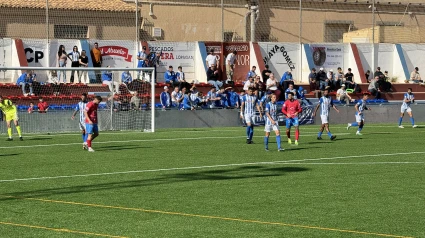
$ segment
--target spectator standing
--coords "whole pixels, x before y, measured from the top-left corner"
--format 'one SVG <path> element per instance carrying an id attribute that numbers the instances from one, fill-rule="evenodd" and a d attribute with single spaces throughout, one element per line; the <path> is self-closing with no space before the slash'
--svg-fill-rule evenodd
<path id="1" fill-rule="evenodd" d="M 96 42 L 94 43 L 94 47 L 91 51 L 93 67 L 98 68 L 102 66 L 102 53 L 99 49 L 98 47 L 98 43 Z M 96 83 L 101 83 L 102 81 L 101 73 L 99 71 L 95 71 L 96 77 Z"/>
<path id="2" fill-rule="evenodd" d="M 219 76 L 218 71 L 215 67 L 215 65 L 211 65 L 207 72 L 207 79 L 208 83 L 215 87 L 218 92 L 219 88 L 223 86 L 223 84 L 220 80 L 219 82 Z"/>
<path id="3" fill-rule="evenodd" d="M 320 68 L 318 72 L 317 73 L 317 81 L 319 81 L 319 85 L 320 85 L 319 87 L 321 91 L 325 91 L 324 90 L 328 85 L 329 87 L 329 81 L 327 77 L 327 73 L 324 70 L 324 68 Z"/>
<path id="4" fill-rule="evenodd" d="M 216 55 L 214 55 L 214 49 L 211 49 L 207 57 L 206 58 L 206 65 L 208 69 L 209 67 L 210 69 L 211 65 L 216 65 L 218 66 L 217 62 L 218 60 Z"/>
<path id="5" fill-rule="evenodd" d="M 38 106 L 38 112 L 41 113 L 46 113 L 48 111 L 49 107 L 48 103 L 44 101 L 42 97 L 40 97 L 39 100 L 39 102 L 37 106 Z"/>
<path id="6" fill-rule="evenodd" d="M 59 47 L 58 54 L 58 66 L 61 67 L 66 67 L 68 56 L 65 50 L 65 46 L 64 45 L 60 45 Z M 61 74 L 63 77 L 63 83 L 66 83 L 66 71 L 62 70 L 61 69 L 58 73 L 58 78 L 60 82 Z"/>
<path id="7" fill-rule="evenodd" d="M 328 84 L 331 88 L 331 90 L 335 90 L 337 87 L 335 79 L 335 75 L 334 74 L 333 69 L 329 69 L 328 73 L 327 74 Z"/>
<path id="8" fill-rule="evenodd" d="M 419 73 L 419 68 L 417 67 L 415 67 L 414 72 L 413 70 L 410 76 L 410 81 L 413 81 L 415 83 L 423 83 L 423 82 Z M 409 83 L 409 80 L 404 81 L 407 83 Z"/>
<path id="9" fill-rule="evenodd" d="M 274 76 L 273 72 L 272 74 L 269 75 L 269 79 L 267 81 L 266 86 L 266 90 L 268 90 L 275 94 L 277 96 L 277 100 L 279 100 L 281 92 L 278 89 L 279 82 L 277 80 Z"/>
<path id="10" fill-rule="evenodd" d="M 25 72 L 27 73 L 23 73 L 17 80 L 17 85 L 20 86 L 21 86 L 23 95 L 25 96 L 29 96 L 28 95 L 26 92 L 26 87 L 28 84 L 30 90 L 29 95 L 31 96 L 35 95 L 33 93 L 32 80 L 32 76 L 30 72 Z"/>
<path id="11" fill-rule="evenodd" d="M 170 95 L 168 86 L 164 86 L 164 91 L 160 94 L 160 98 L 161 104 L 163 109 L 168 108 L 170 108 L 172 104 L 171 103 L 171 97 Z"/>
<path id="12" fill-rule="evenodd" d="M 262 76 L 263 82 L 265 85 L 268 79 L 269 79 L 269 75 L 272 73 L 269 69 L 269 65 L 265 65 L 265 69 L 264 69 L 261 74 Z"/>
<path id="13" fill-rule="evenodd" d="M 176 73 L 176 77 L 179 84 L 179 90 L 182 90 L 183 87 L 187 89 L 187 90 L 191 88 L 191 86 L 190 84 L 186 82 L 185 74 L 182 70 L 182 66 L 178 66 L 178 71 Z"/>
<path id="14" fill-rule="evenodd" d="M 349 105 L 350 101 L 354 101 L 353 100 L 349 95 L 346 90 L 345 91 L 346 85 L 344 84 L 342 84 L 340 90 L 339 88 L 336 95 L 336 99 L 340 101 L 341 102 L 345 101 L 346 105 Z"/>
<path id="15" fill-rule="evenodd" d="M 285 92 L 287 88 L 288 88 L 290 84 L 294 84 L 292 73 L 290 68 L 289 70 L 284 73 L 281 79 L 280 84 Z M 277 97 L 277 100 L 279 100 L 279 97 Z"/>
<path id="16" fill-rule="evenodd" d="M 380 90 L 378 85 L 379 77 L 380 76 L 375 76 L 375 78 L 371 80 L 369 86 L 368 85 L 368 90 L 374 97 L 375 95 L 375 99 L 380 99 L 381 97 L 381 95 Z"/>
<path id="17" fill-rule="evenodd" d="M 255 73 L 256 67 L 257 66 L 252 66 L 252 68 L 247 74 L 246 81 L 248 81 L 250 77 L 255 78 L 256 76 L 256 71 Z"/>
<path id="18" fill-rule="evenodd" d="M 80 65 L 79 58 L 80 60 L 80 54 L 77 46 L 74 46 L 72 52 L 68 54 L 68 58 L 69 56 L 71 60 L 71 67 L 74 68 L 78 68 Z M 74 80 L 75 70 L 72 70 L 71 73 L 70 83 L 74 83 Z M 77 70 L 77 75 L 79 79 L 80 77 L 80 71 Z"/>
<path id="19" fill-rule="evenodd" d="M 87 68 L 88 66 L 88 58 L 85 50 L 82 50 L 81 55 L 79 58 L 79 66 L 82 67 Z M 82 83 L 86 85 L 91 82 L 88 76 L 88 71 L 79 71 L 79 76 L 78 74 L 79 79 L 79 83 L 84 82 Z M 83 81 L 81 81 L 81 78 L 83 78 Z"/>
<path id="20" fill-rule="evenodd" d="M 177 87 L 179 84 L 177 80 L 177 78 L 176 74 L 173 70 L 173 66 L 170 65 L 168 68 L 168 69 L 164 74 L 164 78 L 166 83 L 173 87 Z"/>
<path id="21" fill-rule="evenodd" d="M 356 83 L 354 81 L 354 75 L 351 71 L 351 68 L 348 68 L 348 71 L 344 76 L 346 80 L 345 82 L 347 90 L 348 89 L 356 89 Z"/>
<path id="22" fill-rule="evenodd" d="M 233 83 L 234 68 L 236 61 L 236 59 L 237 51 L 233 51 L 233 52 L 228 54 L 226 58 L 226 67 L 227 83 Z"/>
<path id="23" fill-rule="evenodd" d="M 143 46 L 141 51 L 137 54 L 138 63 L 137 67 L 140 68 L 146 67 L 147 54 L 146 53 L 146 46 Z M 142 71 L 139 71 L 137 77 L 137 78 L 139 81 L 141 77 L 140 76 L 142 73 Z M 143 76 L 142 77 L 143 79 Z"/>

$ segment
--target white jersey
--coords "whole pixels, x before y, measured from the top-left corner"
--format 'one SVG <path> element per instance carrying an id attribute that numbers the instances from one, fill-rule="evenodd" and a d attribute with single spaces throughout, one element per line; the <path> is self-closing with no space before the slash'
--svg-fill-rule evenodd
<path id="1" fill-rule="evenodd" d="M 210 67 L 212 64 L 217 65 L 217 56 L 215 55 L 209 54 L 206 58 L 206 60 L 208 63 L 207 67 Z"/>
<path id="2" fill-rule="evenodd" d="M 411 103 L 411 100 L 415 100 L 414 99 L 414 97 L 413 93 L 405 93 L 404 96 L 403 102 L 402 107 L 402 108 L 406 108 L 410 107 Z M 409 102 L 405 102 L 404 100 L 407 100 L 405 99 L 410 100 Z"/>
<path id="3" fill-rule="evenodd" d="M 244 95 L 242 98 L 242 102 L 244 102 L 244 114 L 247 115 L 254 115 L 255 113 L 255 108 L 257 104 L 257 97 L 253 95 Z"/>
<path id="4" fill-rule="evenodd" d="M 366 101 L 362 99 L 363 100 L 358 101 L 356 105 L 358 106 L 358 110 L 360 113 L 364 113 L 362 112 L 367 109 L 366 105 Z M 355 115 L 358 115 L 358 112 L 356 111 Z"/>
<path id="5" fill-rule="evenodd" d="M 330 108 L 334 106 L 333 102 L 331 97 L 328 97 L 322 96 L 319 101 L 321 110 L 321 115 L 326 116 L 330 115 L 329 114 Z"/>
<path id="6" fill-rule="evenodd" d="M 273 120 L 273 121 L 277 122 L 277 105 L 276 103 L 268 102 L 266 105 L 265 112 L 268 113 Z M 272 124 L 268 116 L 266 116 L 266 125 L 272 125 Z"/>
<path id="7" fill-rule="evenodd" d="M 83 124 L 85 124 L 85 117 L 84 113 L 86 106 L 88 102 L 80 101 L 74 110 L 79 111 L 79 122 Z"/>

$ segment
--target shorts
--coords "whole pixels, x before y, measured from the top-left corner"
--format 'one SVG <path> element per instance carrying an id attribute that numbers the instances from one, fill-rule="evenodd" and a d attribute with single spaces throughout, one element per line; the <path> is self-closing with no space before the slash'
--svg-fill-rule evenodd
<path id="1" fill-rule="evenodd" d="M 355 115 L 356 119 L 356 122 L 360 123 L 360 122 L 364 121 L 364 115 L 362 114 L 358 115 L 358 114 Z"/>
<path id="2" fill-rule="evenodd" d="M 250 114 L 246 114 L 244 115 L 245 123 L 249 124 L 247 123 L 254 124 L 255 122 L 255 115 Z"/>
<path id="3" fill-rule="evenodd" d="M 270 132 L 273 130 L 274 131 L 279 131 L 280 129 L 279 130 L 279 126 L 277 123 L 273 125 L 265 125 L 265 129 L 264 131 L 269 133 Z"/>
<path id="4" fill-rule="evenodd" d="M 409 112 L 407 113 L 411 112 L 412 112 L 412 111 L 410 106 L 406 106 L 408 107 L 401 107 L 401 113 L 402 113 Z"/>
<path id="5" fill-rule="evenodd" d="M 328 124 L 329 122 L 329 116 L 327 115 L 321 115 L 321 120 L 322 124 Z"/>
<path id="6" fill-rule="evenodd" d="M 90 124 L 86 123 L 85 125 L 86 131 L 87 134 L 91 134 L 98 133 L 98 125 L 96 124 Z"/>
<path id="7" fill-rule="evenodd" d="M 298 117 L 294 117 L 296 118 L 286 118 L 286 128 L 289 129 L 292 127 L 290 126 L 299 126 L 299 122 Z"/>
<path id="8" fill-rule="evenodd" d="M 82 131 L 85 130 L 86 126 L 85 127 L 85 122 L 79 122 L 80 131 L 81 129 Z"/>
<path id="9" fill-rule="evenodd" d="M 6 113 L 5 117 L 6 119 L 6 121 L 10 121 L 14 120 L 12 121 L 17 121 L 19 120 L 17 112 L 12 112 L 14 113 Z"/>

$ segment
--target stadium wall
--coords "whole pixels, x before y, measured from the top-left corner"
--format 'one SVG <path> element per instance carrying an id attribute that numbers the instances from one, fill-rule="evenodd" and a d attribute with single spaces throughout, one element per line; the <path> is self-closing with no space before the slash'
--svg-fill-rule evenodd
<path id="1" fill-rule="evenodd" d="M 206 82 L 204 58 L 207 50 L 214 48 L 220 60 L 221 75 L 222 79 L 226 79 L 225 70 L 225 58 L 228 53 L 234 50 L 238 51 L 235 73 L 236 82 L 245 82 L 246 74 L 253 65 L 257 66 L 257 73 L 260 73 L 264 64 L 268 64 L 273 72 L 280 78 L 286 70 L 291 69 L 296 82 L 307 82 L 310 69 L 323 67 L 327 70 L 332 69 L 336 71 L 337 67 L 342 67 L 346 73 L 348 68 L 352 68 L 357 83 L 366 82 L 363 72 L 369 69 L 373 73 L 372 65 L 380 66 L 383 71 L 388 70 L 390 76 L 395 78 L 397 83 L 403 83 L 415 68 L 425 64 L 425 58 L 421 56 L 425 53 L 425 44 L 375 44 L 375 64 L 372 63 L 373 48 L 371 44 L 319 44 L 304 44 L 273 42 L 245 43 L 199 42 L 158 42 L 152 41 L 135 43 L 134 41 L 102 40 L 51 40 L 48 48 L 45 39 L 26 39 L 11 40 L 3 39 L 0 45 L 0 66 L 25 66 L 25 60 L 22 56 L 26 57 L 28 66 L 40 67 L 57 66 L 57 50 L 60 45 L 64 45 L 69 53 L 74 45 L 87 50 L 92 48 L 97 41 L 103 54 L 103 66 L 120 67 L 137 67 L 137 51 L 143 46 L 147 46 L 150 51 L 163 51 L 162 64 L 157 68 L 158 72 L 157 82 L 164 82 L 163 75 L 171 64 L 176 71 L 178 66 L 182 66 L 188 81 L 198 80 L 200 82 Z M 7 72 L 0 76 L 1 82 L 14 82 L 21 72 Z M 45 81 L 48 77 L 43 77 L 47 72 L 39 71 L 38 75 L 39 81 Z M 19 45 L 15 42 L 22 42 L 23 47 Z M 66 67 L 72 67 L 69 62 Z"/>
<path id="2" fill-rule="evenodd" d="M 181 128 L 202 128 L 233 127 L 242 126 L 238 110 L 233 110 L 214 109 L 212 110 L 188 111 L 168 110 L 170 111 L 156 111 L 155 116 L 155 127 L 158 129 Z M 25 136 L 26 133 L 79 132 L 78 121 L 71 120 L 72 111 L 51 111 L 45 114 L 37 113 L 29 114 L 25 112 L 19 112 L 20 122 Z M 107 110 L 99 111 L 99 126 L 101 131 L 110 130 L 136 130 L 136 128 L 147 128 L 143 124 L 150 123 L 150 111 L 135 111 L 114 113 L 111 121 L 111 112 Z M 382 105 L 384 106 L 373 105 L 371 111 L 366 111 L 365 116 L 366 128 L 368 123 L 388 123 L 396 125 L 400 114 L 400 105 Z M 331 110 L 330 119 L 331 124 L 344 124 L 348 122 L 354 122 L 354 107 L 339 107 L 340 113 Z M 425 107 L 418 105 L 412 105 L 412 109 L 417 123 L 425 123 Z M 5 136 L 7 132 L 6 124 L 4 122 L 0 124 L 0 132 Z M 315 124 L 320 125 L 320 114 L 315 119 Z M 404 122 L 407 124 L 410 123 L 406 114 Z M 262 133 L 262 130 L 257 130 L 257 133 Z"/>

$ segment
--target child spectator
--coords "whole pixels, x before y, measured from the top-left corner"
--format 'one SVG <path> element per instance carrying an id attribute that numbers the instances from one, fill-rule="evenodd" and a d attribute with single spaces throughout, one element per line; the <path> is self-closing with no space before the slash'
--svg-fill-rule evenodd
<path id="1" fill-rule="evenodd" d="M 31 101 L 29 108 L 28 107 L 28 112 L 29 114 L 33 113 L 34 109 L 34 105 Z"/>
<path id="2" fill-rule="evenodd" d="M 48 111 L 49 107 L 48 103 L 44 101 L 44 99 L 40 97 L 39 100 L 39 102 L 37 106 L 38 106 L 38 112 L 41 113 L 46 113 Z"/>

